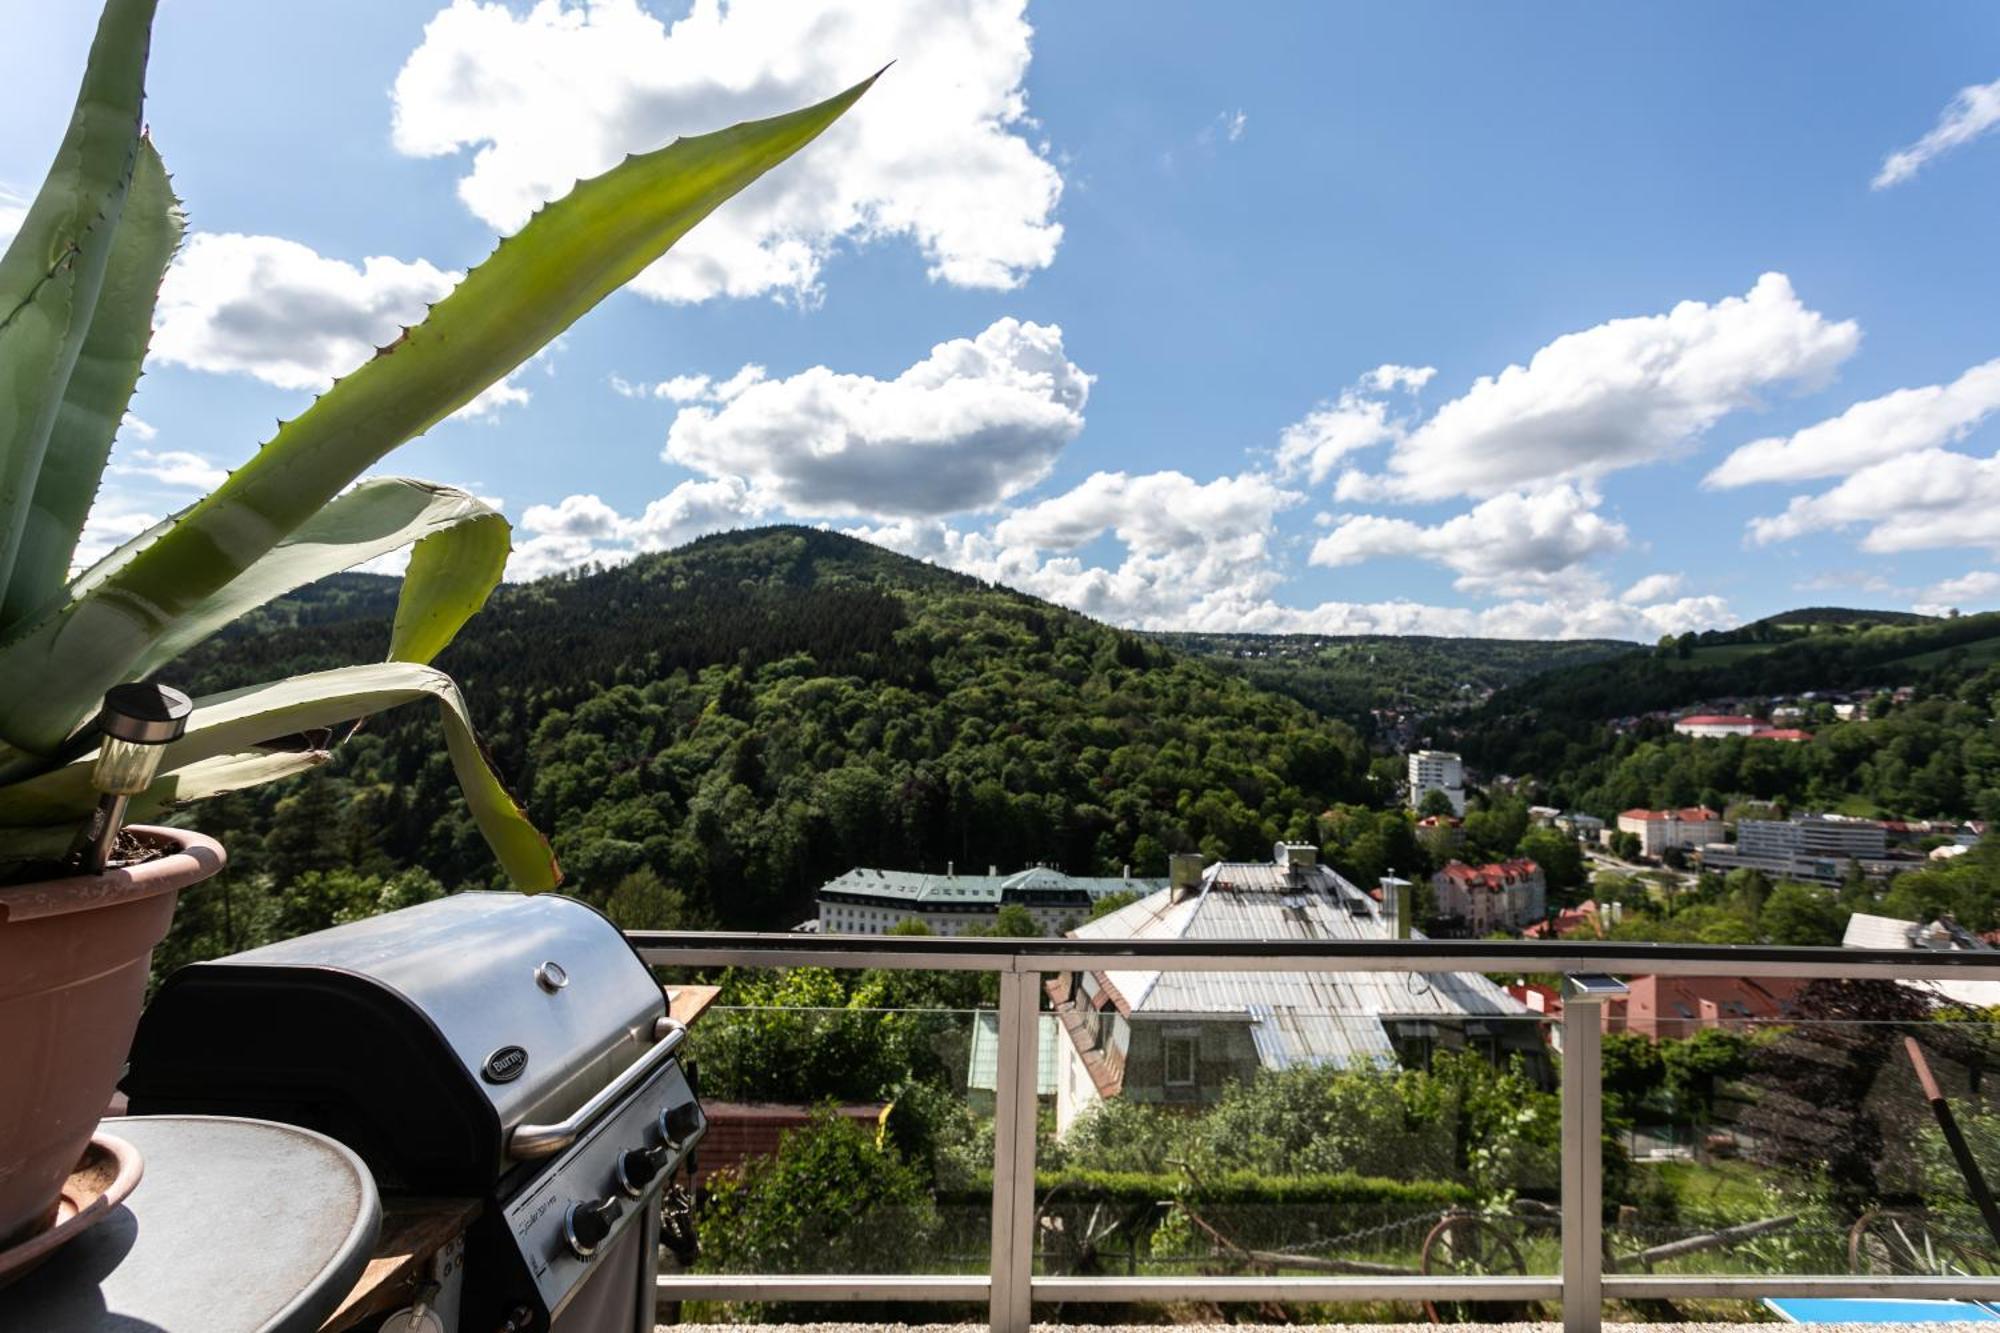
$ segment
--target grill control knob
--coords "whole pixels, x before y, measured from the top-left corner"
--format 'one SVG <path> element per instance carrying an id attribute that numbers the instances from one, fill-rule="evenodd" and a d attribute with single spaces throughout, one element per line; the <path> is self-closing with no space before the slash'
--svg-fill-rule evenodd
<path id="1" fill-rule="evenodd" d="M 609 1234 L 620 1213 L 620 1205 L 615 1197 L 593 1202 L 575 1202 L 570 1205 L 565 1216 L 564 1233 L 570 1248 L 581 1258 L 588 1258 Z"/>
<path id="2" fill-rule="evenodd" d="M 684 1142 L 700 1128 L 701 1114 L 698 1105 L 690 1101 L 678 1104 L 662 1112 L 659 1118 L 659 1128 L 663 1138 L 670 1144 L 678 1145 Z"/>
<path id="3" fill-rule="evenodd" d="M 619 1159 L 617 1173 L 620 1186 L 627 1195 L 635 1198 L 640 1197 L 655 1178 L 667 1167 L 673 1156 L 672 1150 L 667 1144 L 657 1144 L 650 1147 L 635 1148 L 625 1151 Z"/>

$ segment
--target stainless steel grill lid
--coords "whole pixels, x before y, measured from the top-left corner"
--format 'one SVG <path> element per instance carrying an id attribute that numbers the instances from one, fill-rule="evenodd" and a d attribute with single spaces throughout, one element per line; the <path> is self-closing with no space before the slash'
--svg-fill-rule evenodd
<path id="1" fill-rule="evenodd" d="M 650 1047 L 666 1008 L 663 992 L 615 926 L 586 905 L 552 894 L 465 893 L 180 970 L 167 981 L 141 1020 L 124 1086 L 135 1113 L 231 1111 L 317 1128 L 356 1149 L 391 1189 L 485 1193 L 513 1164 L 507 1137 L 520 1124 L 559 1122 L 604 1088 Z"/>

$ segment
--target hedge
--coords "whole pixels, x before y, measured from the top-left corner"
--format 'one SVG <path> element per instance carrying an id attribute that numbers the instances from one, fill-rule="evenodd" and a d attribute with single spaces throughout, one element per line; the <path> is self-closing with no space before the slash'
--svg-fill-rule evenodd
<path id="1" fill-rule="evenodd" d="M 1069 1170 L 1037 1172 L 1036 1193 L 1045 1199 L 1060 1188 L 1059 1201 L 1141 1203 L 1182 1196 L 1217 1205 L 1312 1205 L 1417 1210 L 1473 1203 L 1473 1190 L 1459 1183 L 1431 1180 L 1406 1181 L 1347 1173 L 1274 1177 L 1244 1170 L 1202 1174 L 1199 1187 L 1186 1174 Z M 991 1198 L 990 1175 L 963 1189 L 938 1194 L 939 1203 L 988 1202 Z"/>

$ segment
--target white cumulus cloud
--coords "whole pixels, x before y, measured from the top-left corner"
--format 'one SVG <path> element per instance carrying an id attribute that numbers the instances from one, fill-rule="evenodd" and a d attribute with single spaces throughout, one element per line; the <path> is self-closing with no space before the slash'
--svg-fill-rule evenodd
<path id="1" fill-rule="evenodd" d="M 1391 415 L 1391 404 L 1370 394 L 1389 393 L 1399 389 L 1415 394 L 1436 374 L 1435 368 L 1385 364 L 1365 373 L 1355 386 L 1345 389 L 1333 400 L 1319 404 L 1308 415 L 1281 431 L 1277 460 L 1279 475 L 1290 478 L 1305 474 L 1316 484 L 1324 480 L 1337 462 L 1352 453 L 1402 437 L 1408 423 Z"/>
<path id="2" fill-rule="evenodd" d="M 1937 156 L 1978 139 L 2000 125 L 2000 79 L 1988 84 L 1968 86 L 1959 90 L 1944 109 L 1933 129 L 1913 144 L 1889 154 L 1871 184 L 1873 189 L 1881 190 L 1906 181 Z"/>
<path id="3" fill-rule="evenodd" d="M 937 344 L 926 358 L 889 380 L 814 367 L 781 380 L 741 374 L 708 391 L 718 404 L 684 407 L 669 428 L 664 458 L 715 478 L 745 478 L 767 505 L 819 516 L 926 516 L 991 507 L 1045 478 L 1063 448 L 1080 432 L 1092 377 L 1065 358 L 1060 328 L 1001 318 L 975 337 Z"/>
<path id="4" fill-rule="evenodd" d="M 109 471 L 124 475 L 144 477 L 163 485 L 208 491 L 215 488 L 227 479 L 228 471 L 202 455 L 185 451 L 157 451 L 137 449 L 128 456 L 122 453 L 110 464 Z"/>
<path id="5" fill-rule="evenodd" d="M 695 0 L 683 16 L 666 23 L 630 0 L 540 0 L 525 11 L 479 0 L 456 0 L 434 17 L 395 81 L 393 139 L 399 151 L 423 157 L 471 153 L 458 193 L 473 213 L 500 230 L 516 230 L 539 205 L 634 152 L 823 100 L 894 59 L 895 67 L 819 141 L 723 206 L 634 282 L 637 290 L 675 302 L 771 294 L 809 298 L 836 249 L 900 237 L 918 245 L 934 279 L 965 288 L 1011 288 L 1052 262 L 1062 235 L 1055 217 L 1062 176 L 1035 143 L 1024 89 L 1033 40 L 1023 0 L 854 0 L 806 5 L 779 0 Z"/>
<path id="6" fill-rule="evenodd" d="M 1805 428 L 1789 436 L 1760 439 L 1737 448 L 1707 476 L 1705 486 L 1728 488 L 1763 482 L 1795 481 L 1843 475 L 1869 464 L 1962 439 L 2000 407 L 2000 357 L 1968 369 L 1953 382 L 1899 390 L 1852 405 L 1840 415 Z"/>
<path id="7" fill-rule="evenodd" d="M 509 579 L 529 579 L 591 563 L 613 565 L 644 552 L 666 550 L 710 533 L 734 529 L 756 521 L 763 512 L 745 484 L 735 479 L 681 482 L 666 495 L 649 503 L 641 514 L 628 518 L 595 494 L 573 494 L 553 505 L 532 505 L 525 510 L 518 525 L 519 532 L 507 571 Z"/>
<path id="8" fill-rule="evenodd" d="M 1683 576 L 1678 573 L 1655 572 L 1642 577 L 1629 586 L 1620 596 L 1620 600 L 1628 604 L 1643 604 L 1656 603 L 1674 597 L 1680 590 L 1684 582 Z"/>
<path id="9" fill-rule="evenodd" d="M 423 318 L 426 305 L 447 293 L 458 277 L 423 260 L 408 262 L 381 256 L 365 258 L 360 266 L 322 256 L 303 244 L 280 237 L 201 232 L 190 238 L 163 281 L 151 353 L 162 361 L 204 371 L 245 373 L 285 389 L 322 389 L 372 356 L 376 348 L 397 336 L 399 327 Z"/>
<path id="10" fill-rule="evenodd" d="M 1713 302 L 1683 301 L 1664 314 L 1617 319 L 1554 339 L 1527 362 L 1478 379 L 1470 389 L 1397 437 L 1383 474 L 1348 472 L 1336 492 L 1342 499 L 1434 500 L 1456 495 L 1485 496 L 1542 483 L 1583 480 L 1675 455 L 1724 415 L 1758 405 L 1762 393 L 1778 385 L 1818 386 L 1856 350 L 1861 332 L 1853 321 L 1835 322 L 1804 306 L 1783 274 L 1767 273 L 1744 295 Z"/>
<path id="11" fill-rule="evenodd" d="M 1309 563 L 1337 568 L 1383 557 L 1411 557 L 1443 564 L 1458 575 L 1454 586 L 1465 592 L 1511 595 L 1573 581 L 1575 568 L 1593 557 L 1623 549 L 1629 540 L 1626 527 L 1597 513 L 1600 497 L 1586 489 L 1564 485 L 1537 492 L 1507 492 L 1484 501 L 1467 511 L 1432 527 L 1381 515 L 1353 515 L 1342 518 L 1312 549 Z"/>
<path id="12" fill-rule="evenodd" d="M 1943 615 L 1953 610 L 1974 609 L 2000 601 L 2000 571 L 1978 570 L 1953 578 L 1941 581 L 1923 590 L 1921 599 L 1911 608 L 1920 614 Z"/>
<path id="13" fill-rule="evenodd" d="M 226 233 L 197 233 L 189 239 L 163 280 L 151 349 L 160 361 L 207 372 L 247 374 L 279 388 L 320 391 L 366 362 L 404 327 L 423 321 L 429 305 L 443 298 L 463 275 L 425 262 L 374 256 L 356 264 L 323 256 L 304 244 L 280 237 Z M 517 370 L 487 388 L 453 414 L 456 419 L 475 419 L 531 399 Z M 529 363 L 546 365 L 558 339 Z"/>
<path id="14" fill-rule="evenodd" d="M 1794 497 L 1782 513 L 1751 520 L 1748 535 L 1759 546 L 1793 539 L 1818 531 L 1864 527 L 1861 549 L 1879 553 L 1966 546 L 2000 551 L 2000 456 L 1981 458 L 1935 448 L 1918 450 L 1860 468 L 1836 486 L 1820 495 Z"/>

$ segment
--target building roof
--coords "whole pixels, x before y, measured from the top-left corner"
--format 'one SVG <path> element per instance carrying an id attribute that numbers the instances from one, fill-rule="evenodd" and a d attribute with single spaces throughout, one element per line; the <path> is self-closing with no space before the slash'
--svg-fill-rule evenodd
<path id="1" fill-rule="evenodd" d="M 1754 727 L 1762 725 L 1759 719 L 1745 715 L 1722 715 L 1696 714 L 1677 719 L 1675 726 L 1749 726 Z"/>
<path id="2" fill-rule="evenodd" d="M 1814 737 L 1812 732 L 1796 728 L 1783 728 L 1761 727 L 1749 734 L 1751 739 L 1759 739 L 1788 742 L 1810 742 Z"/>
<path id="3" fill-rule="evenodd" d="M 1205 972 L 1131 969 L 1100 973 L 1121 1012 L 1155 1016 L 1240 1016 L 1248 1024 L 1262 1063 L 1273 1068 L 1315 1063 L 1347 1067 L 1394 1063 L 1395 1053 L 1384 1019 L 1486 1016 L 1496 1019 L 1527 1018 L 1526 1008 L 1487 978 L 1473 973 Z M 1071 931 L 1071 937 L 1240 940 L 1387 940 L 1394 930 L 1381 905 L 1324 865 L 1290 874 L 1274 864 L 1222 863 L 1208 869 L 1199 888 L 1176 901 L 1171 891 L 1159 892 Z"/>
<path id="4" fill-rule="evenodd" d="M 1130 877 L 1078 877 L 1045 867 L 1033 867 L 1008 874 L 965 875 L 854 868 L 820 886 L 819 894 L 864 897 L 912 908 L 996 907 L 1003 902 L 1091 902 L 1115 892 L 1149 893 L 1163 887 L 1168 881 L 1158 878 Z"/>
<path id="5" fill-rule="evenodd" d="M 1917 947 L 1948 950 L 1988 948 L 1986 942 L 1947 921 L 1937 921 L 1924 925 L 1908 920 L 1858 912 L 1850 916 L 1842 942 L 1845 947 L 1869 949 L 1901 949 Z M 1983 980 L 1941 980 L 1924 983 L 1903 983 L 1923 986 L 1948 999 L 1978 1007 L 2000 1006 L 2000 982 Z"/>
<path id="6" fill-rule="evenodd" d="M 1559 938 L 1573 930 L 1588 926 L 1601 937 L 1602 927 L 1598 905 L 1594 900 L 1587 900 L 1575 907 L 1561 909 L 1543 921 L 1526 926 L 1521 933 L 1526 938 Z"/>
<path id="7" fill-rule="evenodd" d="M 1455 860 L 1449 861 L 1438 873 L 1438 878 L 1447 879 L 1471 889 L 1482 889 L 1493 892 L 1501 892 L 1520 881 L 1539 877 L 1543 872 L 1537 862 L 1527 858 L 1515 858 L 1504 861 L 1476 866 Z"/>
<path id="8" fill-rule="evenodd" d="M 1629 819 L 1650 822 L 1712 822 L 1721 820 L 1720 814 L 1705 807 L 1699 806 L 1670 810 L 1650 810 L 1635 808 L 1624 811 L 1618 816 L 1620 820 Z"/>

